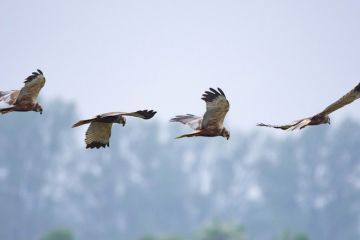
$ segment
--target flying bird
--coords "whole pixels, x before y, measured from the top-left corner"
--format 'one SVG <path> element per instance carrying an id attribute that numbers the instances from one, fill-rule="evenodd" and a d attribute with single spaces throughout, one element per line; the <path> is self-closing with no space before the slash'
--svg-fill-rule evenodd
<path id="1" fill-rule="evenodd" d="M 113 112 L 101 114 L 89 119 L 79 121 L 72 126 L 74 128 L 86 124 L 91 123 L 87 130 L 85 139 L 86 147 L 91 149 L 93 148 L 97 148 L 109 146 L 109 142 L 111 134 L 112 125 L 115 123 L 122 124 L 124 127 L 126 123 L 126 118 L 123 116 L 131 116 L 140 118 L 145 119 L 151 119 L 156 113 L 156 111 L 150 110 L 142 110 L 140 111 L 127 113 L 123 112 Z"/>
<path id="2" fill-rule="evenodd" d="M 289 130 L 302 129 L 308 126 L 315 125 L 326 124 L 330 124 L 330 119 L 329 114 L 351 103 L 357 99 L 360 98 L 360 82 L 355 88 L 348 92 L 348 93 L 332 104 L 330 105 L 321 112 L 311 117 L 305 118 L 295 121 L 291 124 L 283 125 L 272 125 L 261 123 L 257 124 L 257 126 L 271 127 L 274 128 L 285 130 Z"/>
<path id="3" fill-rule="evenodd" d="M 7 103 L 10 107 L 0 109 L 0 113 L 3 114 L 16 111 L 21 112 L 31 111 L 40 112 L 42 115 L 43 110 L 40 104 L 38 103 L 37 98 L 41 89 L 42 89 L 45 84 L 45 78 L 41 70 L 37 69 L 37 72 L 33 72 L 32 75 L 28 76 L 24 81 L 25 85 L 21 90 L 0 91 L 0 101 Z"/>
<path id="4" fill-rule="evenodd" d="M 179 115 L 175 117 L 170 120 L 172 122 L 179 122 L 189 126 L 194 130 L 192 133 L 181 135 L 175 138 L 192 137 L 201 136 L 205 137 L 209 137 L 222 136 L 229 140 L 230 133 L 223 125 L 224 119 L 226 115 L 229 110 L 229 103 L 223 91 L 219 88 L 216 90 L 210 87 L 210 91 L 205 91 L 201 99 L 206 102 L 206 111 L 203 117 L 197 116 L 191 114 L 183 115 Z"/>

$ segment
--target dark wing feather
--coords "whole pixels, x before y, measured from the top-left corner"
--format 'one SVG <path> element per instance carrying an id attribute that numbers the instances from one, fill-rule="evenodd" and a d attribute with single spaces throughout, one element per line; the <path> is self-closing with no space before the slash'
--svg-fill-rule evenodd
<path id="1" fill-rule="evenodd" d="M 141 118 L 147 120 L 147 119 L 151 119 L 157 112 L 153 110 L 139 110 L 139 111 L 127 113 L 123 113 L 120 115 L 125 116 L 131 116 Z"/>
<path id="2" fill-rule="evenodd" d="M 96 122 L 91 122 L 91 123 L 89 127 L 86 132 L 86 139 L 85 137 L 86 148 L 97 148 L 109 146 L 109 141 L 111 134 L 112 123 Z"/>
<path id="3" fill-rule="evenodd" d="M 10 91 L 0 91 L 0 101 L 2 101 L 10 105 L 14 105 L 19 94 L 20 90 L 14 90 Z"/>
<path id="4" fill-rule="evenodd" d="M 111 123 L 118 122 L 119 118 L 125 119 L 121 117 L 124 116 L 129 116 L 138 117 L 144 119 L 151 119 L 156 113 L 156 111 L 150 110 L 139 110 L 141 111 L 127 113 L 125 112 L 112 112 L 101 114 L 89 119 L 81 120 L 73 125 L 72 127 L 76 127 L 96 121 L 97 122 Z"/>
<path id="5" fill-rule="evenodd" d="M 40 91 L 45 84 L 45 78 L 41 70 L 38 69 L 37 72 L 33 72 L 30 76 L 25 79 L 25 86 L 21 89 L 16 101 L 16 103 L 18 103 L 22 101 L 36 102 Z"/>
<path id="6" fill-rule="evenodd" d="M 223 91 L 219 88 L 218 87 L 218 91 L 210 87 L 210 91 L 206 91 L 203 95 L 202 100 L 206 101 L 206 111 L 203 117 L 202 126 L 204 128 L 214 128 L 218 129 L 223 127 L 224 118 L 229 110 L 229 103 Z"/>
<path id="7" fill-rule="evenodd" d="M 360 98 L 360 82 L 356 87 L 342 97 L 338 100 L 332 104 L 330 105 L 320 113 L 318 115 L 326 116 L 335 111 L 351 103 L 357 99 Z"/>
<path id="8" fill-rule="evenodd" d="M 188 114 L 186 115 L 179 115 L 174 118 L 170 119 L 170 122 L 178 122 L 182 123 L 191 127 L 192 129 L 197 130 L 201 128 L 202 118 L 194 115 Z"/>

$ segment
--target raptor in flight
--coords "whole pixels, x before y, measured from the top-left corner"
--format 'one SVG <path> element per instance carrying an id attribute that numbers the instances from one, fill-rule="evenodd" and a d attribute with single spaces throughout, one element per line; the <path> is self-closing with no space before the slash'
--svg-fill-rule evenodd
<path id="1" fill-rule="evenodd" d="M 86 148 L 97 148 L 109 146 L 109 140 L 111 135 L 111 131 L 113 123 L 121 124 L 125 127 L 126 121 L 125 116 L 131 116 L 140 118 L 145 119 L 150 119 L 157 113 L 152 110 L 144 110 L 140 111 L 127 113 L 123 112 L 114 112 L 101 114 L 89 119 L 79 121 L 72 126 L 74 128 L 86 124 L 91 123 L 87 130 L 85 140 Z"/>
<path id="2" fill-rule="evenodd" d="M 311 117 L 301 119 L 294 122 L 290 124 L 282 125 L 273 125 L 261 123 L 257 124 L 257 126 L 271 127 L 274 128 L 285 130 L 289 130 L 302 129 L 306 127 L 311 125 L 330 124 L 330 119 L 329 114 L 351 103 L 357 99 L 360 98 L 360 82 L 355 88 L 350 91 L 338 100 L 332 104 L 330 105 L 321 112 Z"/>
<path id="3" fill-rule="evenodd" d="M 37 98 L 41 89 L 45 84 L 45 78 L 42 71 L 38 69 L 37 72 L 33 72 L 32 75 L 28 76 L 25 80 L 25 86 L 20 90 L 0 91 L 0 101 L 7 103 L 10 107 L 0 109 L 0 113 L 3 114 L 16 111 L 22 112 L 31 111 L 40 112 L 42 115 L 43 110 L 40 104 L 38 103 Z"/>
<path id="4" fill-rule="evenodd" d="M 190 137 L 201 136 L 205 137 L 209 137 L 222 136 L 229 140 L 230 133 L 223 125 L 224 119 L 226 115 L 229 110 L 229 103 L 223 91 L 219 88 L 216 90 L 210 87 L 210 91 L 206 91 L 201 98 L 206 102 L 206 111 L 203 117 L 197 116 L 190 114 L 184 115 L 180 115 L 175 117 L 170 120 L 172 122 L 179 122 L 189 126 L 194 130 L 192 133 L 181 135 L 176 138 Z"/>

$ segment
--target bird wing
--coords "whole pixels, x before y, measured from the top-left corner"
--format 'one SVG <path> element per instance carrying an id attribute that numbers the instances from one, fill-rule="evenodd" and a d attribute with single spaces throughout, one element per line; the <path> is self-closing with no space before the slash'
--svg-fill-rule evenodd
<path id="1" fill-rule="evenodd" d="M 86 148 L 97 148 L 109 146 L 109 141 L 111 134 L 112 123 L 96 122 L 91 122 L 91 123 L 86 132 L 85 142 L 86 144 Z"/>
<path id="2" fill-rule="evenodd" d="M 360 98 L 360 82 L 358 85 L 342 97 L 338 100 L 330 105 L 326 108 L 320 113 L 318 115 L 326 116 L 335 111 L 351 103 L 357 99 Z"/>
<path id="3" fill-rule="evenodd" d="M 311 122 L 311 118 L 305 118 L 294 122 L 290 124 L 280 125 L 275 125 L 260 123 L 257 124 L 257 126 L 269 127 L 279 129 L 291 131 L 298 129 L 301 129 L 307 126 Z"/>
<path id="4" fill-rule="evenodd" d="M 108 117 L 123 116 L 131 116 L 140 118 L 145 119 L 151 119 L 157 112 L 153 110 L 138 110 L 140 111 L 132 112 L 111 112 L 99 115 L 99 117 L 104 118 Z"/>
<path id="5" fill-rule="evenodd" d="M 93 117 L 93 118 L 82 120 L 79 121 L 72 126 L 73 128 L 76 127 L 86 124 L 87 124 L 95 120 L 97 117 Z"/>
<path id="6" fill-rule="evenodd" d="M 224 119 L 226 115 L 229 110 L 229 103 L 223 91 L 219 88 L 218 87 L 218 91 L 210 87 L 210 91 L 206 91 L 203 95 L 202 98 L 206 103 L 206 111 L 203 117 L 202 126 L 204 128 L 222 128 L 223 126 Z"/>
<path id="7" fill-rule="evenodd" d="M 16 103 L 18 103 L 22 101 L 36 102 L 36 100 L 38 96 L 40 91 L 45 84 L 45 78 L 43 75 L 42 71 L 38 69 L 37 72 L 33 72 L 30 76 L 25 79 L 25 85 L 20 91 L 17 98 Z"/>
<path id="8" fill-rule="evenodd" d="M 179 115 L 174 118 L 170 119 L 170 122 L 178 122 L 182 123 L 191 127 L 192 129 L 197 130 L 201 128 L 202 121 L 202 117 L 197 116 L 189 114 L 185 115 Z"/>
<path id="9" fill-rule="evenodd" d="M 13 90 L 9 91 L 0 91 L 0 101 L 2 101 L 10 105 L 14 105 L 19 94 L 20 90 Z"/>

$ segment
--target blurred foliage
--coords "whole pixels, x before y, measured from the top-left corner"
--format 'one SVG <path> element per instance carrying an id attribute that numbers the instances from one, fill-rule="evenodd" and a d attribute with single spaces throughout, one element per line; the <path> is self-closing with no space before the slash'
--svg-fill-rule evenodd
<path id="1" fill-rule="evenodd" d="M 234 224 L 228 224 L 216 222 L 212 223 L 204 226 L 200 231 L 199 236 L 194 239 L 199 240 L 245 240 L 245 234 L 244 229 L 242 226 Z"/>
<path id="2" fill-rule="evenodd" d="M 185 240 L 185 239 L 179 236 L 164 236 L 160 237 L 150 236 L 146 236 L 139 239 L 140 240 Z"/>
<path id="3" fill-rule="evenodd" d="M 309 238 L 319 240 L 336 239 L 359 240 L 360 198 L 360 124 L 349 119 L 337 127 L 329 126 L 309 127 L 299 133 L 282 138 L 276 138 L 255 132 L 246 135 L 233 131 L 231 141 L 225 141 L 221 138 L 196 138 L 176 141 L 172 138 L 183 131 L 171 125 L 162 125 L 153 120 L 131 119 L 125 128 L 114 124 L 110 144 L 111 148 L 90 150 L 84 149 L 84 135 L 86 127 L 71 129 L 71 125 L 78 119 L 74 106 L 59 100 L 43 104 L 46 108 L 43 115 L 32 113 L 14 113 L 1 116 L 0 123 L 0 239 L 18 239 L 37 240 L 45 232 L 58 226 L 71 226 L 78 240 L 97 239 L 111 240 L 124 239 L 138 239 L 146 233 L 165 233 L 154 239 L 171 239 L 166 233 L 179 233 L 183 236 L 172 238 L 204 240 L 215 239 L 252 239 L 271 240 L 286 228 L 308 233 Z M 229 219 L 246 227 L 246 237 L 241 226 L 224 223 Z M 200 231 L 198 227 L 214 218 L 220 221 L 205 225 Z M 282 238 L 299 236 L 283 234 Z"/>
<path id="4" fill-rule="evenodd" d="M 278 237 L 274 239 L 277 240 L 310 240 L 310 239 L 306 234 L 302 233 L 296 233 L 294 234 L 288 231 L 286 231 L 283 233 Z"/>
<path id="5" fill-rule="evenodd" d="M 74 239 L 71 232 L 69 230 L 65 229 L 57 229 L 49 232 L 43 237 L 42 236 L 41 240 L 74 240 Z"/>

